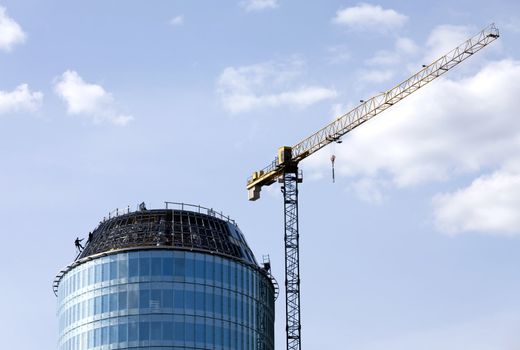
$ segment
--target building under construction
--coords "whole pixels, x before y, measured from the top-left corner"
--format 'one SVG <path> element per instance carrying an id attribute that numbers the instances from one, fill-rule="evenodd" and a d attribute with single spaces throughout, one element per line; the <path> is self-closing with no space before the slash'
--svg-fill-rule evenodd
<path id="1" fill-rule="evenodd" d="M 178 203 L 166 203 L 166 209 L 147 210 L 142 205 L 140 210 L 104 219 L 92 233 L 89 240 L 74 262 L 61 271 L 55 279 L 53 287 L 58 299 L 59 335 L 59 350 L 98 349 L 274 349 L 274 301 L 277 290 L 270 274 L 268 263 L 258 264 L 241 231 L 233 220 L 211 209 Z"/>

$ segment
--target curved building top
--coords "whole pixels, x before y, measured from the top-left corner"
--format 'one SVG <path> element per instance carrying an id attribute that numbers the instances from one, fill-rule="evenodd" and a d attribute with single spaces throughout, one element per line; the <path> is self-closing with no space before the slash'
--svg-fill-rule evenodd
<path id="1" fill-rule="evenodd" d="M 169 202 L 166 209 L 156 209 L 148 210 L 143 207 L 138 211 L 124 214 L 102 221 L 92 233 L 91 238 L 87 243 L 77 260 L 91 256 L 116 250 L 127 250 L 153 248 L 165 248 L 207 252 L 226 256 L 241 260 L 246 263 L 257 265 L 255 258 L 239 228 L 233 220 L 209 208 L 185 204 Z M 172 204 L 178 207 L 174 209 L 169 208 Z"/>
<path id="2" fill-rule="evenodd" d="M 124 251 L 151 249 L 168 249 L 204 252 L 219 255 L 240 261 L 258 268 L 259 266 L 243 235 L 234 220 L 210 208 L 181 203 L 166 202 L 166 209 L 147 209 L 142 204 L 138 211 L 119 214 L 105 218 L 91 234 L 84 248 L 73 263 L 62 270 L 56 277 L 53 283 L 53 289 L 55 293 L 62 278 L 69 270 L 82 263 L 102 256 Z"/>

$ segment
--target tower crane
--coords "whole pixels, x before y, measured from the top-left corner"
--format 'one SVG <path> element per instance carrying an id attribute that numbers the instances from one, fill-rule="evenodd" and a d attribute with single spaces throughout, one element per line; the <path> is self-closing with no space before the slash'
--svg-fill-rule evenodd
<path id="1" fill-rule="evenodd" d="M 495 25 L 491 24 L 469 39 L 429 65 L 423 65 L 422 69 L 404 81 L 387 91 L 376 95 L 366 100 L 361 100 L 359 105 L 350 111 L 340 116 L 332 122 L 293 146 L 284 146 L 279 148 L 277 156 L 270 164 L 261 170 L 255 171 L 247 181 L 248 199 L 254 201 L 260 198 L 260 192 L 263 186 L 268 186 L 277 181 L 281 183 L 284 203 L 285 275 L 286 309 L 286 338 L 287 350 L 301 350 L 300 281 L 299 253 L 298 200 L 298 184 L 304 180 L 302 174 L 298 167 L 300 162 L 331 143 L 340 141 L 342 136 L 394 105 L 430 82 L 434 80 L 488 45 L 499 37 L 499 31 Z"/>

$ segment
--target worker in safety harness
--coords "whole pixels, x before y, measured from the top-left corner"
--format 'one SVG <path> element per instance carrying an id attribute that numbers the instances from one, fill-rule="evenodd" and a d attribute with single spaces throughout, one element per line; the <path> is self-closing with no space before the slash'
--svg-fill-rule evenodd
<path id="1" fill-rule="evenodd" d="M 82 239 L 80 240 L 78 236 L 75 240 L 75 247 L 77 248 L 78 252 L 81 252 L 84 248 L 81 243 L 84 239 Z"/>

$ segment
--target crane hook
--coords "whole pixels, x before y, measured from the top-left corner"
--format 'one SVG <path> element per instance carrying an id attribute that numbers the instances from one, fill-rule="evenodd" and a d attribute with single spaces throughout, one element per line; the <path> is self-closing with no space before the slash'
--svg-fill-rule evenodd
<path id="1" fill-rule="evenodd" d="M 334 163 L 336 158 L 334 154 L 330 156 L 330 158 L 332 166 L 332 178 L 334 184 L 335 182 L 335 174 Z"/>

